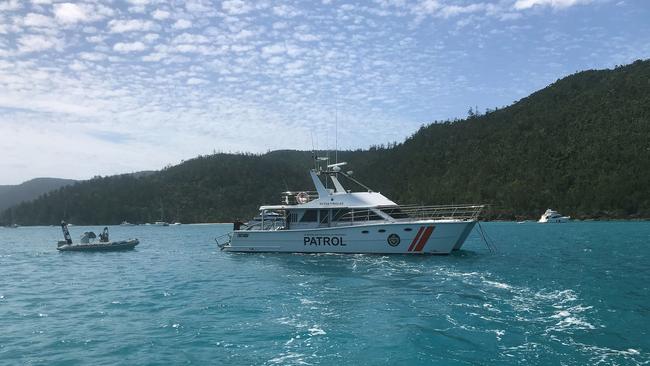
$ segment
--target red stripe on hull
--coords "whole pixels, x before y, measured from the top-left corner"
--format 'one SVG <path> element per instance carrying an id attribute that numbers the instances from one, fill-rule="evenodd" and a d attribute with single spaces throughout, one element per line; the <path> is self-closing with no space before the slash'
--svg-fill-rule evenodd
<path id="1" fill-rule="evenodd" d="M 424 232 L 421 239 L 415 248 L 414 251 L 419 252 L 423 250 L 433 231 L 435 227 L 427 227 L 427 228 Z"/>
<path id="2" fill-rule="evenodd" d="M 419 239 L 423 231 L 424 227 L 420 227 L 418 232 L 416 236 L 413 240 L 408 249 L 409 252 L 412 251 Z"/>

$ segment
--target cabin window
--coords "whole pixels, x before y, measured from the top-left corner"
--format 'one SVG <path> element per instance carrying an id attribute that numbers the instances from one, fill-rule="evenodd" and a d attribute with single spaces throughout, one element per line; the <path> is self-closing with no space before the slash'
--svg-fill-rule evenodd
<path id="1" fill-rule="evenodd" d="M 332 220 L 333 222 L 344 221 L 350 221 L 351 219 L 351 215 L 349 215 L 350 211 L 349 209 L 334 209 L 332 212 L 333 219 Z"/>
<path id="2" fill-rule="evenodd" d="M 320 221 L 318 221 L 322 224 L 326 224 L 329 223 L 329 210 L 320 210 Z"/>
<path id="3" fill-rule="evenodd" d="M 412 228 L 405 228 L 404 231 L 408 231 L 406 232 L 411 231 L 412 231 Z"/>
<path id="4" fill-rule="evenodd" d="M 370 232 L 367 230 L 363 230 L 362 232 L 363 234 L 367 234 Z"/>
<path id="5" fill-rule="evenodd" d="M 384 229 L 379 229 L 378 232 L 383 233 L 387 231 Z"/>
<path id="6" fill-rule="evenodd" d="M 365 219 L 369 221 L 376 220 L 385 220 L 380 216 L 375 213 L 375 212 L 368 210 L 368 211 L 363 213 L 362 215 L 362 219 Z"/>
<path id="7" fill-rule="evenodd" d="M 316 222 L 317 220 L 317 210 L 306 210 L 301 219 L 300 222 Z"/>

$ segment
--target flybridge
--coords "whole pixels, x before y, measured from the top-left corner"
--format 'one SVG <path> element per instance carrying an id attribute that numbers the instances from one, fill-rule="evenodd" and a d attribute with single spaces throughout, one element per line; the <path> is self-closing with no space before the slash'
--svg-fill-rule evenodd
<path id="1" fill-rule="evenodd" d="M 337 207 L 364 208 L 380 206 L 396 206 L 397 204 L 379 193 L 372 190 L 357 180 L 351 177 L 352 172 L 343 172 L 341 168 L 348 163 L 344 162 L 326 165 L 326 169 L 311 169 L 310 176 L 315 187 L 316 191 L 288 191 L 282 193 L 281 205 L 260 206 L 260 210 L 275 210 L 295 208 L 298 206 L 302 208 Z M 352 192 L 345 189 L 338 178 L 338 174 L 365 188 L 367 192 Z M 320 176 L 325 176 L 325 181 L 330 180 L 334 188 L 328 188 L 321 180 Z"/>

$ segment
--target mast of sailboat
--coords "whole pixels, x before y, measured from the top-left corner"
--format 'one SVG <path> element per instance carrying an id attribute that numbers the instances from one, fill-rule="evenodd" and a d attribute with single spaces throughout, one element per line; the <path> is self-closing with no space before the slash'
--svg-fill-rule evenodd
<path id="1" fill-rule="evenodd" d="M 160 199 L 160 221 L 162 222 L 164 221 L 163 217 L 164 219 L 164 211 L 162 199 Z"/>

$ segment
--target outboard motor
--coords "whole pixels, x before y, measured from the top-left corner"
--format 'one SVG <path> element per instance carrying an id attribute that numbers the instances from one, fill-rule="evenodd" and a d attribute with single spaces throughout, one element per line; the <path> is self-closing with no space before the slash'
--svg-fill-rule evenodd
<path id="1" fill-rule="evenodd" d="M 91 241 L 92 238 L 93 240 L 97 237 L 95 233 L 91 231 L 92 232 L 84 232 L 84 233 L 81 237 L 80 242 L 83 244 L 89 244 Z"/>

